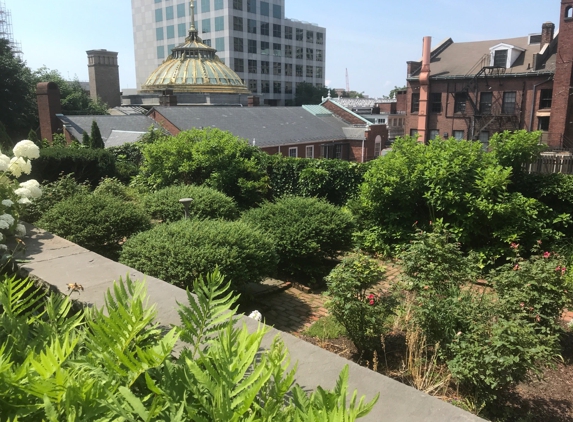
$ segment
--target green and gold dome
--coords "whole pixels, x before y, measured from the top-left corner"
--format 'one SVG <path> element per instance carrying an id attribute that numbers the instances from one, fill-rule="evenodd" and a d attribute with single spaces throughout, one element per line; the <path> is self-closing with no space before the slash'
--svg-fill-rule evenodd
<path id="1" fill-rule="evenodd" d="M 233 94 L 251 94 L 241 79 L 236 73 L 222 62 L 216 54 L 216 49 L 204 44 L 198 34 L 194 21 L 194 6 L 192 0 L 190 4 L 191 12 L 191 26 L 189 30 L 189 36 L 185 39 L 185 43 L 172 49 L 172 53 L 149 77 L 142 87 L 141 92 L 146 93 L 162 91 L 170 89 L 177 93 L 210 93 Z"/>

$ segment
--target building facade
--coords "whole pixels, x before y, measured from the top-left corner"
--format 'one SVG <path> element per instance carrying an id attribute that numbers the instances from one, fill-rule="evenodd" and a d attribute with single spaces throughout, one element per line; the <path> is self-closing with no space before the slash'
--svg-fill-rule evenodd
<path id="1" fill-rule="evenodd" d="M 252 93 L 260 97 L 261 104 L 276 105 L 289 105 L 294 98 L 297 84 L 301 82 L 311 83 L 319 88 L 325 85 L 326 29 L 317 25 L 285 18 L 285 0 L 197 0 L 195 4 L 195 25 L 204 43 L 216 49 L 218 57 L 239 75 Z M 132 0 L 132 10 L 137 86 L 139 90 L 152 72 L 170 55 L 173 48 L 185 41 L 191 22 L 189 2 L 185 0 Z"/>
<path id="2" fill-rule="evenodd" d="M 406 133 L 412 135 L 418 134 L 420 142 L 426 142 L 438 136 L 480 141 L 486 144 L 494 133 L 506 130 L 541 130 L 542 140 L 554 149 L 573 149 L 573 98 L 571 94 L 573 50 L 573 0 L 562 0 L 559 31 L 551 21 L 541 25 L 541 32 L 517 38 L 461 43 L 455 43 L 449 38 L 433 48 L 429 37 L 425 37 L 422 61 L 408 61 L 406 118 Z"/>

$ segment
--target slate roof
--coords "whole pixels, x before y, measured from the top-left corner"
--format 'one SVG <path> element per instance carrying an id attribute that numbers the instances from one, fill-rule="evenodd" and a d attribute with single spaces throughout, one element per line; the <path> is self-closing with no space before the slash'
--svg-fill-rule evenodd
<path id="1" fill-rule="evenodd" d="M 145 132 L 153 125 L 158 128 L 158 124 L 152 119 L 144 115 L 126 115 L 122 116 L 102 115 L 75 116 L 71 115 L 58 115 L 58 117 L 76 139 L 81 141 L 82 137 L 84 131 L 91 132 L 92 121 L 96 121 L 101 133 L 104 143 L 109 138 L 113 130 L 133 132 Z"/>
<path id="2" fill-rule="evenodd" d="M 349 125 L 331 114 L 327 115 L 315 115 L 301 107 L 233 107 L 193 106 L 159 107 L 153 108 L 181 130 L 188 130 L 194 128 L 200 128 L 213 127 L 230 132 L 251 142 L 255 140 L 256 146 L 263 147 L 348 139 L 343 129 Z"/>
<path id="3" fill-rule="evenodd" d="M 127 143 L 131 143 L 135 142 L 141 138 L 146 132 L 125 131 L 117 130 L 112 130 L 110 135 L 105 142 L 105 146 L 106 148 L 124 145 Z"/>
<path id="4" fill-rule="evenodd" d="M 430 67 L 431 71 L 430 77 L 434 79 L 470 75 L 477 73 L 482 67 L 479 63 L 490 54 L 490 48 L 502 43 L 511 45 L 525 50 L 515 61 L 511 68 L 505 69 L 505 76 L 520 74 L 552 73 L 555 69 L 555 52 L 550 52 L 542 68 L 538 70 L 533 70 L 533 55 L 540 52 L 540 44 L 528 44 L 529 37 L 523 37 L 473 42 L 464 42 L 456 43 L 449 39 L 445 40 L 433 49 Z M 419 69 L 413 73 L 411 77 L 418 77 Z M 556 43 L 552 43 L 546 47 L 551 49 Z M 489 59 L 486 59 L 486 66 L 489 66 Z"/>

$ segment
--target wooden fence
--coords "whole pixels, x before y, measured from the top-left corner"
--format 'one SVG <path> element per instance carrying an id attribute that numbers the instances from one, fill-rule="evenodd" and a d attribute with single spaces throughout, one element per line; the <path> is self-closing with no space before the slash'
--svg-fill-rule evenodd
<path id="1" fill-rule="evenodd" d="M 533 163 L 524 166 L 524 167 L 528 173 L 554 173 L 573 174 L 573 155 L 569 152 L 543 152 L 539 159 Z"/>

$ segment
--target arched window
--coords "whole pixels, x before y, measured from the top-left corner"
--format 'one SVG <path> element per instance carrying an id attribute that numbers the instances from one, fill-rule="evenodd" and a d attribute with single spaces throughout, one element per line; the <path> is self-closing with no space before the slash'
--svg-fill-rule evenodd
<path id="1" fill-rule="evenodd" d="M 565 10 L 565 19 L 569 19 L 573 18 L 573 6 L 567 6 Z"/>

